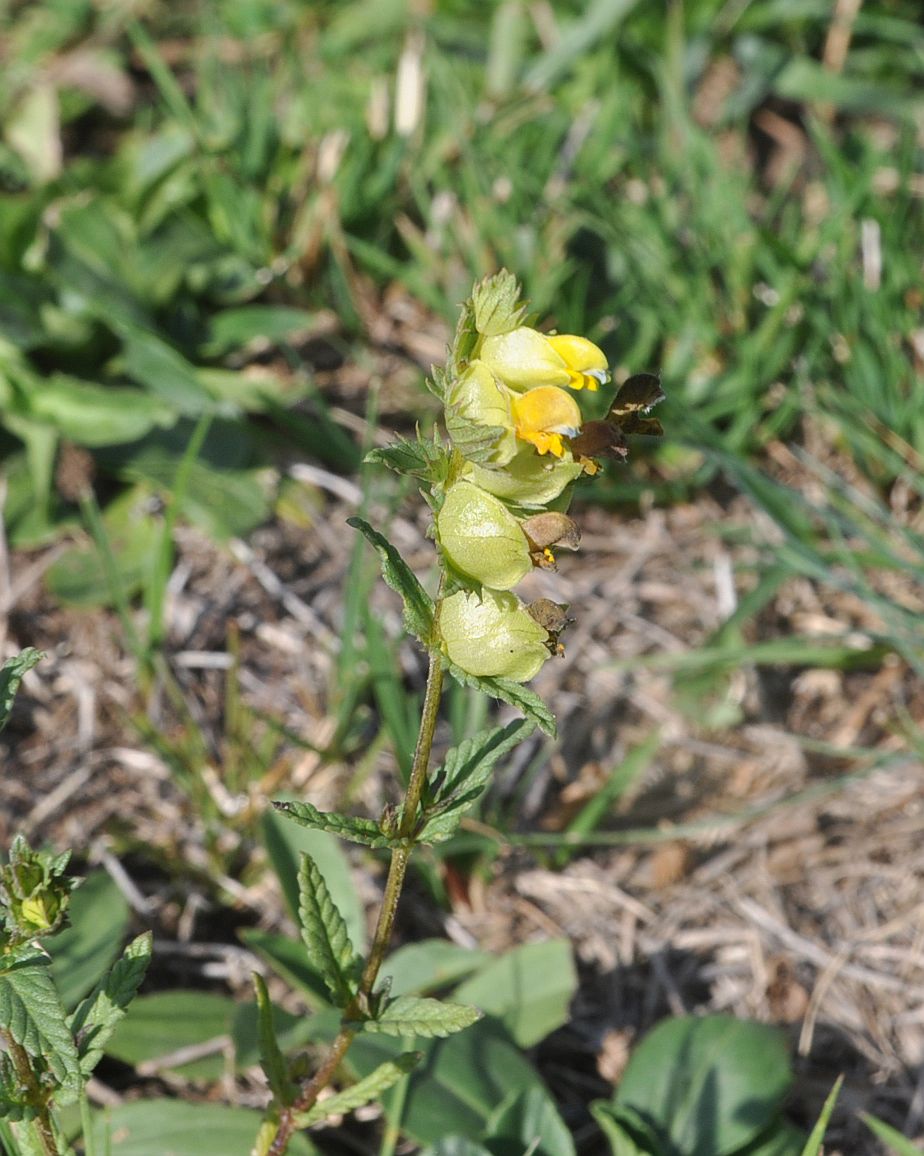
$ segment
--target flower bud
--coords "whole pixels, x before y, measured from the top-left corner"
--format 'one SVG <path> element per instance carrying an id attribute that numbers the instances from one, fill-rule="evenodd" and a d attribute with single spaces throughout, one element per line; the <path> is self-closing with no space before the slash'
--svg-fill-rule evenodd
<path id="1" fill-rule="evenodd" d="M 517 519 L 500 500 L 468 481 L 460 481 L 449 488 L 436 519 L 437 536 L 444 554 L 452 566 L 463 575 L 496 590 L 507 590 L 521 580 L 532 568 L 529 545 Z"/>
<path id="2" fill-rule="evenodd" d="M 513 594 L 484 589 L 481 596 L 463 591 L 451 595 L 442 602 L 439 622 L 443 650 L 451 661 L 467 673 L 477 677 L 502 677 L 523 683 L 532 678 L 550 656 L 548 632 L 535 620 Z"/>
<path id="3" fill-rule="evenodd" d="M 570 454 L 562 461 L 550 456 L 542 457 L 531 448 L 523 448 L 503 469 L 489 469 L 473 465 L 466 467 L 463 476 L 487 492 L 505 501 L 529 508 L 540 508 L 559 498 L 570 483 L 583 473 L 582 465 L 569 460 Z"/>
<path id="4" fill-rule="evenodd" d="M 474 360 L 453 384 L 446 399 L 446 427 L 455 448 L 467 458 L 497 465 L 504 465 L 514 456 L 517 446 L 511 409 L 511 393 L 497 382 L 490 370 L 479 360 Z"/>
<path id="5" fill-rule="evenodd" d="M 532 328 L 521 326 L 509 332 L 485 337 L 480 352 L 481 359 L 502 383 L 519 392 L 540 386 L 569 386 L 575 389 L 587 388 L 594 390 L 609 378 L 605 355 L 596 345 L 582 337 L 574 335 L 545 335 Z"/>

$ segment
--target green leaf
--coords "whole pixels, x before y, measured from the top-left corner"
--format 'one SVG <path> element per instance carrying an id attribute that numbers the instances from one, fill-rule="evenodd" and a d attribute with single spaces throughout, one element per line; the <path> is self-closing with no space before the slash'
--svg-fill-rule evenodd
<path id="1" fill-rule="evenodd" d="M 30 398 L 30 412 L 35 419 L 47 423 L 63 436 L 83 446 L 96 447 L 132 441 L 140 438 L 157 426 L 170 426 L 177 415 L 164 401 L 141 390 L 124 387 L 104 386 L 59 374 L 54 374 L 42 382 L 41 390 Z"/>
<path id="2" fill-rule="evenodd" d="M 381 1098 L 382 1094 L 411 1071 L 422 1060 L 420 1051 L 402 1054 L 394 1060 L 384 1062 L 371 1073 L 349 1088 L 317 1104 L 307 1112 L 298 1114 L 298 1127 L 305 1127 L 334 1115 L 345 1114 Z"/>
<path id="3" fill-rule="evenodd" d="M 297 924 L 299 917 L 298 871 L 302 852 L 308 853 L 320 869 L 332 898 L 345 920 L 351 941 L 360 953 L 364 950 L 366 942 L 365 914 L 354 884 L 348 859 L 341 842 L 330 833 L 289 822 L 272 810 L 265 810 L 261 822 L 265 845 L 280 883 L 292 918 Z"/>
<path id="4" fill-rule="evenodd" d="M 258 1015 L 258 1038 L 260 1063 L 276 1103 L 286 1106 L 292 1103 L 296 1090 L 289 1076 L 288 1067 L 278 1044 L 272 1006 L 265 982 L 259 974 L 254 973 L 253 977 Z"/>
<path id="5" fill-rule="evenodd" d="M 6 661 L 0 667 L 0 733 L 8 723 L 15 697 L 19 689 L 23 676 L 45 657 L 45 653 L 34 648 L 28 648 Z"/>
<path id="6" fill-rule="evenodd" d="M 78 1006 L 70 1018 L 69 1027 L 76 1041 L 83 1075 L 88 1077 L 103 1055 L 105 1045 L 134 998 L 147 970 L 151 958 L 153 937 L 150 931 L 139 936 L 129 944 L 122 956 L 92 994 Z"/>
<path id="7" fill-rule="evenodd" d="M 416 441 L 401 438 L 389 445 L 371 450 L 364 458 L 367 463 L 380 464 L 402 475 L 410 475 L 428 479 L 439 477 L 445 472 L 446 452 L 441 445 L 420 439 Z M 441 464 L 443 469 L 437 469 Z"/>
<path id="8" fill-rule="evenodd" d="M 819 1156 L 830 1119 L 833 1113 L 844 1079 L 842 1074 L 836 1081 L 823 1106 L 820 1114 L 808 1138 L 800 1156 Z"/>
<path id="9" fill-rule="evenodd" d="M 383 577 L 388 585 L 401 597 L 404 605 L 404 620 L 407 629 L 425 644 L 432 638 L 434 603 L 393 545 L 361 518 L 352 517 L 347 520 L 347 524 L 361 532 L 376 549 L 380 557 Z"/>
<path id="10" fill-rule="evenodd" d="M 52 958 L 50 971 L 66 1010 L 72 1011 L 82 999 L 98 985 L 117 957 L 128 930 L 130 911 L 127 901 L 107 871 L 98 870 L 91 873 L 71 895 L 69 905 L 69 926 L 48 940 L 46 946 Z"/>
<path id="11" fill-rule="evenodd" d="M 76 1100 L 82 1082 L 77 1051 L 66 1022 L 66 1015 L 43 957 L 33 958 L 0 973 L 0 1026 L 34 1059 L 41 1060 L 53 1076 L 58 1087 L 55 1098 L 60 1105 Z"/>
<path id="12" fill-rule="evenodd" d="M 378 823 L 372 820 L 351 817 L 335 812 L 323 812 L 306 802 L 274 801 L 273 806 L 276 812 L 307 828 L 326 831 L 353 842 L 376 848 L 395 846 L 398 841 L 384 834 Z"/>
<path id="13" fill-rule="evenodd" d="M 661 1156 L 663 1152 L 659 1138 L 645 1119 L 632 1109 L 621 1105 L 598 1100 L 591 1105 L 591 1111 L 610 1145 L 612 1156 Z"/>
<path id="14" fill-rule="evenodd" d="M 522 1047 L 530 1047 L 568 1021 L 570 1003 L 577 989 L 577 979 L 570 943 L 563 938 L 521 945 L 506 952 L 492 961 L 454 991 L 453 998 L 479 1007 L 485 1014 L 494 1016 L 502 1021 L 514 1040 Z"/>
<path id="15" fill-rule="evenodd" d="M 226 1156 L 250 1152 L 261 1123 L 261 1113 L 247 1109 L 207 1103 L 194 1103 L 177 1099 L 153 1098 L 120 1105 L 114 1109 L 94 1113 L 94 1151 L 112 1156 L 212 1156 Z M 289 1156 L 318 1156 L 318 1151 L 304 1135 L 296 1134 L 288 1145 Z"/>
<path id="16" fill-rule="evenodd" d="M 792 1078 L 783 1034 L 768 1025 L 738 1021 L 728 1015 L 685 1017 L 666 1020 L 652 1030 L 634 1052 L 619 1087 L 614 1102 L 634 1109 L 661 1128 L 675 1150 L 687 1156 L 727 1156 L 754 1140 L 776 1117 Z"/>
<path id="17" fill-rule="evenodd" d="M 452 1002 L 409 996 L 400 996 L 388 1003 L 377 1017 L 362 1023 L 362 1031 L 393 1036 L 417 1036 L 425 1038 L 441 1038 L 463 1030 L 477 1021 L 482 1013 L 476 1008 Z"/>
<path id="18" fill-rule="evenodd" d="M 429 1146 L 421 1152 L 419 1156 L 495 1156 L 492 1152 L 479 1143 L 460 1136 L 448 1136 L 441 1139 L 435 1144 Z"/>
<path id="19" fill-rule="evenodd" d="M 447 660 L 443 660 L 449 672 L 460 684 L 472 687 L 492 697 L 506 702 L 518 710 L 548 735 L 554 738 L 557 730 L 554 716 L 537 695 L 521 684 L 508 679 L 492 677 L 477 677 L 469 674 Z"/>
<path id="20" fill-rule="evenodd" d="M 435 1143 L 448 1135 L 460 1135 L 472 1140 L 481 1140 L 492 1112 L 513 1093 L 529 1087 L 545 1088 L 536 1071 L 496 1021 L 484 1018 L 466 1030 L 444 1040 L 422 1041 L 424 1061 L 410 1077 L 408 1088 L 385 1096 L 386 1111 L 392 1112 L 390 1105 L 394 1094 L 395 1117 L 399 1113 L 398 1102 L 404 1099 L 400 1111 L 401 1131 L 419 1144 Z M 387 1036 L 361 1034 L 354 1041 L 347 1058 L 350 1067 L 362 1074 L 371 1070 L 384 1059 L 393 1057 L 400 1049 L 400 1042 Z"/>
<path id="21" fill-rule="evenodd" d="M 420 842 L 438 843 L 450 837 L 464 814 L 483 793 L 496 763 L 527 737 L 534 728 L 533 720 L 518 720 L 505 726 L 482 731 L 449 751 L 442 766 L 435 771 L 429 781 L 427 790 L 428 796 L 424 809 L 424 821 L 418 837 Z"/>
<path id="22" fill-rule="evenodd" d="M 515 1095 L 494 1113 L 486 1130 L 486 1138 L 494 1147 L 500 1140 L 506 1150 L 508 1145 L 517 1152 L 529 1152 L 539 1156 L 575 1156 L 575 1146 L 572 1137 L 554 1104 L 542 1088 L 530 1088 Z"/>
<path id="23" fill-rule="evenodd" d="M 921 1156 L 921 1149 L 887 1123 L 868 1113 L 860 1113 L 861 1118 L 868 1128 L 881 1140 L 888 1145 L 891 1152 L 898 1156 Z"/>
<path id="24" fill-rule="evenodd" d="M 736 1151 L 735 1156 L 802 1156 L 805 1139 L 805 1133 L 783 1118 L 778 1118 L 772 1125 L 743 1149 Z"/>
<path id="25" fill-rule="evenodd" d="M 306 949 L 301 941 L 287 936 L 265 932 L 255 928 L 247 928 L 240 932 L 241 940 L 291 986 L 301 993 L 310 1007 L 315 1013 L 330 1006 L 326 985 L 308 959 Z"/>
<path id="26" fill-rule="evenodd" d="M 406 994 L 425 994 L 447 988 L 465 978 L 485 965 L 492 962 L 494 957 L 487 953 L 458 946 L 446 940 L 431 939 L 405 945 L 388 956 L 382 967 L 382 974 L 391 978 L 391 994 L 395 996 Z"/>
<path id="27" fill-rule="evenodd" d="M 196 416 L 214 407 L 212 398 L 200 382 L 192 365 L 178 351 L 154 334 L 140 329 L 127 329 L 124 333 L 123 361 L 126 374 L 172 407 L 178 413 L 187 416 Z"/>
<path id="28" fill-rule="evenodd" d="M 316 320 L 315 315 L 305 310 L 283 306 L 248 305 L 221 311 L 211 318 L 207 344 L 201 350 L 206 357 L 217 357 L 228 352 L 255 343 L 265 346 L 274 345 L 311 332 Z"/>
<path id="29" fill-rule="evenodd" d="M 152 1070 L 174 1072 L 188 1079 L 214 1080 L 220 1078 L 227 1068 L 224 1052 L 235 1008 L 233 1000 L 215 993 L 199 991 L 167 991 L 139 997 L 133 1001 L 126 1016 L 117 1024 L 105 1047 L 106 1054 L 132 1065 L 151 1065 Z M 179 1051 L 213 1043 L 216 1050 L 197 1059 L 159 1062 Z"/>
<path id="30" fill-rule="evenodd" d="M 308 950 L 310 960 L 318 968 L 336 1005 L 345 1008 L 355 993 L 360 962 L 350 940 L 345 921 L 334 903 L 321 873 L 311 856 L 303 852 L 299 874 L 299 912 L 302 937 Z"/>

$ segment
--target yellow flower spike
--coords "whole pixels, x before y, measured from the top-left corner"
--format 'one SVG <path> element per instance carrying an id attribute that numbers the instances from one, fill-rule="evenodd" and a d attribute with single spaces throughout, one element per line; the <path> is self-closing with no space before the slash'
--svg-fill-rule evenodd
<path id="1" fill-rule="evenodd" d="M 545 335 L 532 328 L 521 326 L 506 333 L 484 337 L 480 352 L 481 359 L 503 384 L 518 392 L 541 386 L 569 386 L 575 389 L 587 388 L 594 390 L 608 379 L 606 358 L 602 351 L 587 339 L 574 335 Z"/>
<path id="2" fill-rule="evenodd" d="M 519 682 L 529 681 L 551 655 L 548 632 L 531 616 L 513 594 L 484 589 L 481 596 L 463 591 L 449 596 L 442 603 L 439 623 L 443 651 L 452 662 L 468 674 L 478 677 L 503 677 Z"/>
<path id="3" fill-rule="evenodd" d="M 540 454 L 550 453 L 561 459 L 565 453 L 564 436 L 573 437 L 578 434 L 582 420 L 580 409 L 572 396 L 556 386 L 540 386 L 514 397 L 512 405 L 516 434 L 519 439 L 533 445 Z"/>
<path id="4" fill-rule="evenodd" d="M 588 388 L 591 392 L 597 390 L 599 385 L 607 383 L 610 379 L 606 358 L 602 351 L 595 344 L 579 335 L 555 335 L 547 336 L 548 342 L 563 359 L 570 375 L 569 386 L 574 389 Z"/>
<path id="5" fill-rule="evenodd" d="M 467 481 L 459 481 L 449 489 L 436 519 L 437 536 L 444 554 L 453 567 L 463 575 L 496 590 L 508 590 L 521 580 L 532 568 L 529 543 L 516 518 L 499 499 Z"/>

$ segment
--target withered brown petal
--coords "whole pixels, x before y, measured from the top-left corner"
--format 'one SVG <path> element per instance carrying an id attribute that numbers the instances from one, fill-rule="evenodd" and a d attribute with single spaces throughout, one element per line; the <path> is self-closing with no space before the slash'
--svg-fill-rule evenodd
<path id="1" fill-rule="evenodd" d="M 575 621 L 567 612 L 569 608 L 567 604 L 561 604 L 547 598 L 540 598 L 528 605 L 526 609 L 536 622 L 551 634 L 557 637 L 566 628 Z"/>
<path id="2" fill-rule="evenodd" d="M 666 398 L 661 386 L 660 379 L 655 374 L 641 373 L 629 377 L 620 387 L 610 408 L 608 417 L 618 420 L 623 417 L 648 413 L 656 405 Z"/>
<path id="3" fill-rule="evenodd" d="M 532 546 L 540 550 L 555 545 L 576 551 L 580 544 L 580 531 L 574 520 L 560 512 L 544 512 L 522 520 L 521 527 Z"/>
<path id="4" fill-rule="evenodd" d="M 605 420 L 595 420 L 584 423 L 578 436 L 571 441 L 571 450 L 575 459 L 588 458 L 592 459 L 602 456 L 612 456 L 624 459 L 628 456 L 628 448 L 622 431 L 615 423 Z"/>

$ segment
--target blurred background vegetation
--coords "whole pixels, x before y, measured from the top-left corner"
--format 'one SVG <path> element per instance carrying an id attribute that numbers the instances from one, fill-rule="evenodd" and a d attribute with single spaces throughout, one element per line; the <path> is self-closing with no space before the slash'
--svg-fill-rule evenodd
<path id="1" fill-rule="evenodd" d="M 852 670 L 924 670 L 924 469 L 924 37 L 918 0 L 501 0 L 214 1 L 188 5 L 97 0 L 0 1 L 0 453 L 6 538 L 18 560 L 58 544 L 44 584 L 52 605 L 114 608 L 144 688 L 167 675 L 157 664 L 169 632 L 165 608 L 179 522 L 190 522 L 223 548 L 269 522 L 303 516 L 288 464 L 296 460 L 351 479 L 377 429 L 426 427 L 436 414 L 423 382 L 473 281 L 505 265 L 520 278 L 537 314 L 604 347 L 617 374 L 660 370 L 666 392 L 664 445 L 638 446 L 632 474 L 611 470 L 581 497 L 586 508 L 630 510 L 740 494 L 753 514 L 712 528 L 747 555 L 749 592 L 698 650 L 662 657 L 697 710 L 741 663 Z M 412 746 L 415 708 L 395 674 L 391 645 L 365 606 L 366 577 L 348 583 L 342 650 L 336 663 L 328 753 L 357 752 L 356 704 L 371 700 L 383 726 L 348 790 L 360 782 L 383 744 L 402 767 Z M 247 711 L 230 679 L 222 742 L 230 790 L 258 777 L 288 733 Z M 824 635 L 748 628 L 793 578 L 864 607 L 863 621 L 833 612 Z M 191 724 L 178 738 L 139 718 L 134 725 L 215 824 L 221 808 L 189 767 L 211 755 Z M 572 829 L 591 837 L 626 784 L 615 778 Z M 464 734 L 481 709 L 459 696 L 449 704 L 453 733 Z M 924 749 L 914 710 L 891 720 L 909 750 Z M 213 833 L 210 866 L 225 881 L 240 868 Z M 350 629 L 360 623 L 370 675 L 359 683 Z M 453 882 L 432 875 L 432 892 L 445 900 Z"/>

